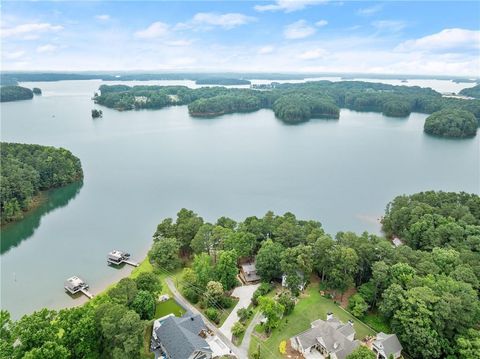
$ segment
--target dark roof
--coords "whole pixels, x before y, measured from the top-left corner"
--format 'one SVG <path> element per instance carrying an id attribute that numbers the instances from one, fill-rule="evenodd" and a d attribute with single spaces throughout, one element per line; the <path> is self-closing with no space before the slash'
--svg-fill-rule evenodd
<path id="1" fill-rule="evenodd" d="M 185 315 L 180 318 L 174 316 L 170 316 L 164 319 L 159 327 L 155 329 L 158 340 L 163 346 L 168 355 L 172 359 L 184 359 L 190 357 L 195 351 L 212 352 L 206 340 L 199 336 L 200 332 L 203 330 L 208 330 L 200 315 L 195 315 L 188 311 Z"/>
<path id="2" fill-rule="evenodd" d="M 242 271 L 244 274 L 245 280 L 250 282 L 255 281 L 257 281 L 261 279 L 259 275 L 258 275 L 256 271 L 256 267 L 255 263 L 247 263 L 241 265 L 242 269 Z"/>
<path id="3" fill-rule="evenodd" d="M 387 356 L 387 358 L 390 354 L 394 354 L 402 350 L 403 348 L 396 335 L 394 334 L 386 334 L 382 332 L 381 332 L 377 334 L 377 337 L 373 344 L 378 348 L 382 350 Z"/>

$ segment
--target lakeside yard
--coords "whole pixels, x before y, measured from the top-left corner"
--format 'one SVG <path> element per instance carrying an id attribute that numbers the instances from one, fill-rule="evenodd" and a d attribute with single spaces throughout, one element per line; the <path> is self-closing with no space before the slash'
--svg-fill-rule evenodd
<path id="1" fill-rule="evenodd" d="M 264 340 L 257 334 L 253 333 L 249 351 L 249 356 L 256 352 L 258 343 L 260 343 L 260 350 L 262 354 L 262 358 L 283 358 L 278 349 L 280 342 L 284 340 L 288 341 L 292 337 L 310 328 L 310 323 L 317 319 L 326 319 L 326 313 L 331 312 L 344 323 L 352 319 L 356 333 L 355 338 L 360 340 L 369 335 L 375 335 L 376 333 L 366 325 L 337 305 L 330 299 L 321 296 L 317 284 L 309 286 L 294 309 L 293 313 L 283 318 L 278 328 L 274 329 L 268 339 Z M 262 330 L 257 325 L 257 333 Z"/>

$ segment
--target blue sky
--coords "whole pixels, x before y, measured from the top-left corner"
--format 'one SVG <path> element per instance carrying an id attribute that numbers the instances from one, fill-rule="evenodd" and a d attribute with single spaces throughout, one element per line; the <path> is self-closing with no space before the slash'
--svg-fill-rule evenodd
<path id="1" fill-rule="evenodd" d="M 382 2 L 302 0 L 254 1 L 200 1 L 44 1 L 3 1 L 1 7 L 2 69 L 7 70 L 52 70 L 63 71 L 86 70 L 199 71 L 356 72 L 461 75 L 479 76 L 480 71 L 480 2 L 440 1 L 414 1 Z"/>

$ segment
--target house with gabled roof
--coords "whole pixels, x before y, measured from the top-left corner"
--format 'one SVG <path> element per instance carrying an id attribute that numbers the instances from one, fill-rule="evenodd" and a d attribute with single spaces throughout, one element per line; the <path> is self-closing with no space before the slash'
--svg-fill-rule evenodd
<path id="1" fill-rule="evenodd" d="M 399 358 L 401 356 L 401 352 L 403 348 L 400 342 L 395 334 L 386 334 L 380 331 L 376 337 L 372 344 L 372 349 L 374 353 L 376 353 L 378 359 L 388 359 L 392 357 L 395 359 Z"/>
<path id="2" fill-rule="evenodd" d="M 305 357 L 315 357 L 319 354 L 322 356 L 329 356 L 333 359 L 344 359 L 360 345 L 359 341 L 354 339 L 355 334 L 355 330 L 353 326 L 353 322 L 343 323 L 334 317 L 332 313 L 327 313 L 327 319 L 323 320 L 319 319 L 311 323 L 311 328 L 295 336 L 290 339 L 291 346 Z"/>
<path id="3" fill-rule="evenodd" d="M 260 282 L 261 278 L 260 277 L 257 273 L 255 261 L 250 263 L 245 263 L 241 265 L 240 276 L 241 279 L 244 284 L 252 284 Z"/>
<path id="4" fill-rule="evenodd" d="M 167 359 L 211 359 L 213 352 L 209 344 L 206 339 L 209 335 L 209 330 L 199 314 L 195 314 L 188 312 L 179 318 L 173 315 L 166 316 L 155 321 L 153 327 L 151 348 L 155 353 L 157 357 L 163 357 Z"/>

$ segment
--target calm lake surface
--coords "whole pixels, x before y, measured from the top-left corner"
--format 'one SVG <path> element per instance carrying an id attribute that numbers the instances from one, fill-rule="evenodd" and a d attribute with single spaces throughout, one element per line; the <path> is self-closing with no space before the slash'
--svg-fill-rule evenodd
<path id="1" fill-rule="evenodd" d="M 455 191 L 479 192 L 479 137 L 466 140 L 444 140 L 425 135 L 422 130 L 426 114 L 413 114 L 406 119 L 388 118 L 376 113 L 364 113 L 342 110 L 339 120 L 314 120 L 298 126 L 283 125 L 268 109 L 249 114 L 233 114 L 214 119 L 195 119 L 190 117 L 185 106 L 155 110 L 120 112 L 94 105 L 90 98 L 102 81 L 64 81 L 45 83 L 23 83 L 23 87 L 42 87 L 43 95 L 28 101 L 5 103 L 1 106 L 2 141 L 32 143 L 66 147 L 81 159 L 85 175 L 84 181 L 51 192 L 47 201 L 24 220 L 3 228 L 1 242 L 1 307 L 10 310 L 14 318 L 42 307 L 58 308 L 83 303 L 83 298 L 72 299 L 63 292 L 63 281 L 74 274 L 87 279 L 93 293 L 97 293 L 110 283 L 128 273 L 129 267 L 118 270 L 106 266 L 105 254 L 114 248 L 128 250 L 134 259 L 143 260 L 157 223 L 184 207 L 194 210 L 210 222 L 223 215 L 239 220 L 250 215 L 262 216 L 268 209 L 280 214 L 290 210 L 300 218 L 318 219 L 329 233 L 345 230 L 379 232 L 378 221 L 387 203 L 399 194 L 431 189 Z M 93 107 L 102 108 L 104 117 L 92 121 L 90 112 Z"/>

